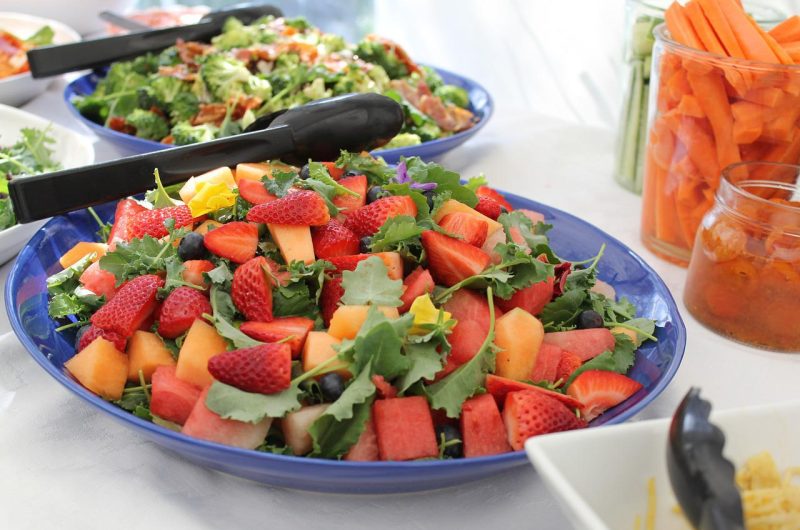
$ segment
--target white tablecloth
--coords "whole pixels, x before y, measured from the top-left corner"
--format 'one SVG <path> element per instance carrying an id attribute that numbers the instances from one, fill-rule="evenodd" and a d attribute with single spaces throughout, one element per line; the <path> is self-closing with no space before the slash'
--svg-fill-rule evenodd
<path id="1" fill-rule="evenodd" d="M 620 2 L 437 2 L 409 1 L 378 4 L 377 30 L 411 44 L 412 55 L 480 79 L 491 89 L 497 103 L 497 113 L 481 134 L 442 161 L 467 177 L 484 171 L 494 185 L 576 214 L 623 240 L 658 270 L 679 302 L 688 330 L 686 356 L 672 384 L 636 420 L 669 416 L 689 386 L 699 385 L 718 409 L 797 398 L 800 357 L 759 351 L 721 339 L 701 326 L 684 311 L 681 301 L 685 271 L 655 258 L 638 242 L 640 199 L 614 185 L 611 175 L 614 132 L 616 40 L 603 32 L 621 12 L 607 12 Z M 0 528 L 223 528 L 396 528 L 523 528 L 564 529 L 570 526 L 532 468 L 526 467 L 486 480 L 436 492 L 389 496 L 353 496 L 313 494 L 267 487 L 198 467 L 140 438 L 68 393 L 37 366 L 11 334 L 0 337 Z M 58 84 L 24 108 L 89 135 L 66 112 Z M 114 147 L 99 141 L 95 144 L 98 161 L 120 155 Z M 578 24 L 590 32 L 577 40 L 569 34 Z M 581 67 L 577 47 L 587 50 L 587 63 Z M 0 333 L 10 330 L 5 314 L 1 314 Z M 11 266 L 0 268 L 3 283 Z M 613 487 L 613 470 L 609 470 L 609 487 Z"/>

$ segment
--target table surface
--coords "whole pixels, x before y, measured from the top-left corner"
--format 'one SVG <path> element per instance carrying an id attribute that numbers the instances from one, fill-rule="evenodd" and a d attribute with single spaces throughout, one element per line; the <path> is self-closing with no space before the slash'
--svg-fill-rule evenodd
<path id="1" fill-rule="evenodd" d="M 690 386 L 698 385 L 718 409 L 784 401 L 797 397 L 796 382 L 800 373 L 800 357 L 756 350 L 720 338 L 694 320 L 681 303 L 685 270 L 666 263 L 645 250 L 639 240 L 640 199 L 613 184 L 614 123 L 619 103 L 619 45 L 603 30 L 622 26 L 622 2 L 529 2 L 506 0 L 490 11 L 483 2 L 379 2 L 376 11 L 376 30 L 407 44 L 413 57 L 480 79 L 494 95 L 497 112 L 480 135 L 441 161 L 467 177 L 483 172 L 496 187 L 523 195 L 578 215 L 628 244 L 659 272 L 677 299 L 689 333 L 684 361 L 669 388 L 632 421 L 669 416 Z M 418 494 L 375 496 L 324 495 L 271 488 L 198 467 L 138 437 L 67 392 L 36 365 L 11 334 L 0 339 L 0 528 L 107 528 L 122 522 L 126 528 L 165 527 L 184 528 L 251 527 L 292 528 L 299 521 L 325 529 L 381 527 L 442 528 L 484 528 L 498 522 L 509 528 L 563 529 L 571 527 L 531 466 L 456 488 Z M 62 100 L 63 80 L 56 81 L 46 93 L 22 107 L 93 138 L 98 162 L 126 154 L 98 139 L 69 116 Z M 798 12 L 793 2 L 775 2 L 785 12 Z M 486 34 L 473 32 L 476 19 L 485 21 Z M 0 334 L 10 330 L 5 313 L 0 315 Z M 3 287 L 10 262 L 0 269 Z M 419 12 L 430 14 L 420 23 Z"/>

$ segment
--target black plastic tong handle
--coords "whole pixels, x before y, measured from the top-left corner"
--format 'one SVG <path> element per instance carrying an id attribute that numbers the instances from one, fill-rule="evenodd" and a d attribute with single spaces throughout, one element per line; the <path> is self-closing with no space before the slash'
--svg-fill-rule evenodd
<path id="1" fill-rule="evenodd" d="M 159 51 L 175 44 L 176 39 L 205 41 L 220 33 L 225 20 L 232 16 L 249 23 L 263 16 L 272 15 L 277 17 L 283 15 L 279 8 L 265 4 L 250 3 L 237 5 L 225 10 L 212 12 L 204 17 L 196 24 L 132 33 L 125 35 L 101 38 L 69 44 L 38 47 L 28 51 L 27 56 L 31 73 L 34 78 L 48 77 L 74 71 L 104 66 L 114 61 L 132 58 L 148 52 Z"/>

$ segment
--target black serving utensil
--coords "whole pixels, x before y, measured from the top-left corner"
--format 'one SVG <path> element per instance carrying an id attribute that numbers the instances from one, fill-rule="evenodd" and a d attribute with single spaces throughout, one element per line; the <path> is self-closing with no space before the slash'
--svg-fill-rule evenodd
<path id="1" fill-rule="evenodd" d="M 341 150 L 356 151 L 371 150 L 384 144 L 398 133 L 403 123 L 404 117 L 401 106 L 388 97 L 377 94 L 350 94 L 321 100 L 274 114 L 270 120 L 258 120 L 255 130 L 212 141 L 137 155 L 103 163 L 45 174 L 15 178 L 9 182 L 9 193 L 18 222 L 26 223 L 140 193 L 153 187 L 153 170 L 158 168 L 163 185 L 175 184 L 214 168 L 275 158 L 297 165 L 305 164 L 309 159 L 327 161 L 337 159 Z"/>
<path id="2" fill-rule="evenodd" d="M 98 15 L 99 18 L 120 28 L 129 31 L 148 31 L 154 29 L 145 24 L 110 11 L 106 10 L 100 12 Z"/>
<path id="3" fill-rule="evenodd" d="M 74 71 L 104 66 L 114 61 L 132 58 L 148 52 L 159 51 L 175 44 L 176 39 L 206 41 L 220 32 L 225 21 L 230 17 L 236 17 L 246 24 L 266 15 L 281 16 L 282 12 L 277 8 L 268 4 L 258 3 L 246 3 L 232 6 L 224 10 L 210 12 L 195 24 L 153 30 L 141 31 L 117 36 L 107 37 L 68 44 L 38 47 L 28 51 L 27 56 L 31 73 L 34 78 L 48 77 Z"/>
<path id="4" fill-rule="evenodd" d="M 691 388 L 677 409 L 670 426 L 667 453 L 667 466 L 672 488 L 687 519 L 697 530 L 745 530 L 740 492 L 735 485 L 735 466 L 722 455 L 726 437 L 718 427 L 709 421 L 711 403 L 702 399 L 698 388 Z"/>

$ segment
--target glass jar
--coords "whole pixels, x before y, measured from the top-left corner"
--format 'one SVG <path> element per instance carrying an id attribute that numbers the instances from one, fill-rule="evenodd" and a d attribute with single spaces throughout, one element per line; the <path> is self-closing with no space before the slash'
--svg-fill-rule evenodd
<path id="1" fill-rule="evenodd" d="M 767 161 L 793 164 L 800 161 L 800 65 L 785 65 L 742 60 L 690 49 L 671 40 L 664 25 L 655 28 L 656 41 L 653 58 L 650 122 L 645 159 L 642 222 L 642 240 L 648 248 L 662 257 L 685 266 L 688 262 L 695 233 L 705 212 L 712 206 L 722 169 L 731 164 L 746 161 Z M 762 178 L 757 171 L 750 179 L 757 180 Z"/>
<path id="2" fill-rule="evenodd" d="M 732 339 L 759 347 L 781 351 L 800 352 L 800 188 L 797 183 L 800 166 L 770 163 L 743 163 L 730 166 L 724 171 L 713 207 L 704 217 L 697 234 L 689 267 L 684 295 L 685 305 L 691 314 L 709 328 Z M 763 180 L 749 180 L 752 175 L 759 175 Z"/>
<path id="3" fill-rule="evenodd" d="M 618 128 L 618 135 L 616 145 L 615 179 L 621 186 L 637 194 L 642 194 L 644 153 L 646 145 L 652 52 L 655 40 L 653 34 L 653 29 L 664 21 L 664 12 L 673 0 L 626 0 L 625 12 L 624 75 L 625 83 L 621 117 Z M 780 11 L 757 3 L 745 2 L 746 9 L 762 27 L 771 27 L 786 18 Z"/>

